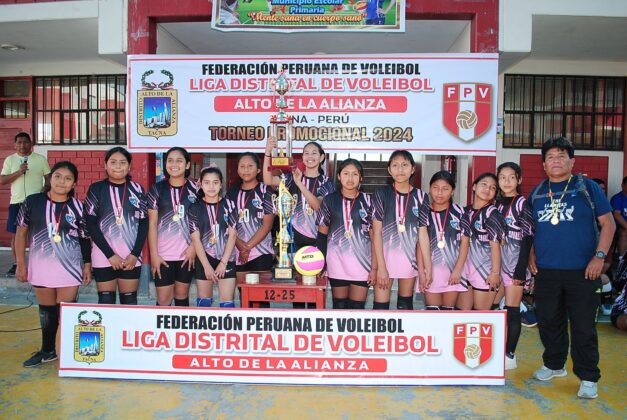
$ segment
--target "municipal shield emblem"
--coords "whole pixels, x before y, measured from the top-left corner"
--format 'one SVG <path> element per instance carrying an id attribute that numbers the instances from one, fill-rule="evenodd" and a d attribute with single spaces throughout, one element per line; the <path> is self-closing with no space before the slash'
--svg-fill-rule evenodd
<path id="1" fill-rule="evenodd" d="M 142 77 L 142 89 L 137 91 L 137 126 L 138 134 L 144 136 L 149 136 L 157 138 L 165 136 L 172 136 L 177 133 L 178 113 L 178 101 L 177 90 L 173 88 L 173 84 L 174 78 L 171 72 L 164 70 L 160 71 L 162 75 L 169 79 L 166 81 L 157 81 L 151 82 L 146 80 L 155 72 L 152 70 L 147 70 Z"/>
<path id="2" fill-rule="evenodd" d="M 89 364 L 94 363 L 99 363 L 105 361 L 105 327 L 101 325 L 102 319 L 102 315 L 96 311 L 92 311 L 92 316 L 88 316 L 87 311 L 81 311 L 78 316 L 78 323 L 74 329 L 74 360 L 81 362 L 85 362 Z"/>
<path id="3" fill-rule="evenodd" d="M 493 339 L 493 325 L 482 323 L 462 323 L 460 324 L 454 324 L 454 355 L 456 359 L 470 368 L 476 368 L 490 359 L 492 355 Z"/>
<path id="4" fill-rule="evenodd" d="M 451 83 L 443 85 L 443 123 L 446 129 L 454 135 L 465 141 L 469 141 L 478 138 L 488 131 L 491 125 L 492 111 L 492 85 L 479 83 Z"/>

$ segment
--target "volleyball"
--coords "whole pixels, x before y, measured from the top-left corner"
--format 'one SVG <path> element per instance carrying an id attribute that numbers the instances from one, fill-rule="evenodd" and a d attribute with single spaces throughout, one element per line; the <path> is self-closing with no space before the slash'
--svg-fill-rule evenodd
<path id="1" fill-rule="evenodd" d="M 358 13 L 360 13 L 365 10 L 367 6 L 367 2 L 363 0 L 356 2 L 353 6 L 354 11 Z"/>
<path id="2" fill-rule="evenodd" d="M 472 111 L 468 110 L 463 110 L 458 113 L 456 119 L 457 124 L 459 128 L 464 129 L 471 129 L 475 127 L 477 123 L 478 119 L 476 114 Z"/>
<path id="3" fill-rule="evenodd" d="M 294 266 L 299 273 L 304 276 L 314 276 L 322 271 L 324 267 L 325 261 L 323 253 L 318 248 L 311 246 L 306 246 L 299 249 L 294 256 Z"/>
<path id="4" fill-rule="evenodd" d="M 481 353 L 481 348 L 476 344 L 468 344 L 464 349 L 464 355 L 465 355 L 467 359 L 477 359 L 480 357 Z"/>

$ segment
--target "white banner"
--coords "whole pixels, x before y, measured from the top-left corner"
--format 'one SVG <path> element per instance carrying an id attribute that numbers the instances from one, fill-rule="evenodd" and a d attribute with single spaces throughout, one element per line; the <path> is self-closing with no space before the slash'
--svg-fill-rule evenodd
<path id="1" fill-rule="evenodd" d="M 81 377 L 216 382 L 330 385 L 392 385 L 459 384 L 504 385 L 505 311 L 446 312 L 412 311 L 334 311 L 217 309 L 166 307 L 135 307 L 108 305 L 62 304 L 61 338 L 59 376 Z"/>
<path id="2" fill-rule="evenodd" d="M 131 151 L 163 151 L 173 146 L 182 146 L 197 152 L 223 152 L 264 151 L 270 115 L 276 114 L 277 94 L 273 93 L 272 84 L 283 65 L 292 84 L 286 96 L 289 114 L 295 116 L 293 149 L 297 153 L 310 140 L 319 141 L 328 152 L 380 152 L 404 149 L 425 154 L 496 155 L 496 106 L 498 79 L 498 54 L 445 54 L 411 55 L 400 54 L 369 56 L 282 56 L 128 56 L 128 96 L 126 113 L 128 146 Z"/>

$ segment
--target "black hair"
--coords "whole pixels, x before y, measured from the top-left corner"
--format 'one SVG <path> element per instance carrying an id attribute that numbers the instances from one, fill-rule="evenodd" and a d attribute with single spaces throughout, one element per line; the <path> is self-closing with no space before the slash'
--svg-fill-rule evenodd
<path id="1" fill-rule="evenodd" d="M 517 194 L 521 194 L 521 189 L 520 182 L 522 178 L 522 171 L 519 165 L 513 162 L 505 162 L 498 166 L 496 174 L 498 180 L 498 177 L 501 171 L 506 168 L 512 169 L 515 173 L 518 184 L 517 182 L 516 190 Z M 500 195 L 501 191 L 497 180 L 497 189 Z"/>
<path id="2" fill-rule="evenodd" d="M 113 154 L 118 153 L 122 154 L 127 160 L 129 164 L 129 166 L 132 162 L 132 155 L 124 148 L 120 146 L 116 146 L 108 150 L 106 154 L 104 159 L 106 164 Z M 130 173 L 126 175 L 126 179 L 129 181 L 131 180 L 131 176 Z"/>
<path id="3" fill-rule="evenodd" d="M 627 184 L 627 176 L 625 176 L 622 181 L 622 184 Z"/>
<path id="4" fill-rule="evenodd" d="M 448 171 L 443 170 L 436 172 L 431 178 L 429 184 L 430 186 L 439 180 L 443 180 L 446 182 L 454 189 L 456 188 L 456 182 L 454 176 Z"/>
<path id="5" fill-rule="evenodd" d="M 548 139 L 542 146 L 541 152 L 542 154 L 542 161 L 545 162 L 546 155 L 549 150 L 556 148 L 562 151 L 566 151 L 570 159 L 574 158 L 575 153 L 574 148 L 570 140 L 564 137 L 557 137 L 559 138 Z"/>
<path id="6" fill-rule="evenodd" d="M 480 175 L 474 180 L 472 185 L 474 186 L 476 185 L 484 179 L 486 178 L 490 178 L 494 180 L 498 187 L 498 180 L 497 176 L 493 173 L 489 172 L 485 172 Z"/>
<path id="7" fill-rule="evenodd" d="M 163 173 L 166 178 L 170 179 L 170 174 L 168 173 L 166 168 L 167 164 L 167 160 L 170 153 L 178 151 L 182 154 L 185 160 L 186 165 L 191 162 L 191 154 L 185 149 L 181 147 L 171 147 L 165 154 L 162 161 Z M 191 172 L 191 164 L 190 167 L 185 169 L 184 178 L 188 178 Z"/>
<path id="8" fill-rule="evenodd" d="M 388 168 L 389 169 L 392 162 L 394 158 L 399 157 L 399 156 L 404 158 L 410 162 L 411 166 L 415 169 L 415 161 L 412 154 L 406 150 L 395 150 L 391 155 L 388 161 L 387 169 Z M 392 185 L 394 181 L 392 177 L 390 177 L 392 176 L 388 177 L 388 182 Z M 410 183 L 413 178 L 414 178 L 415 174 L 415 170 L 410 176 Z"/>
<path id="9" fill-rule="evenodd" d="M 356 167 L 360 175 L 360 183 L 363 179 L 363 166 L 360 161 L 357 160 L 352 158 L 347 158 L 338 165 L 337 174 L 338 180 L 337 180 L 339 184 L 339 177 L 343 169 L 350 165 L 352 165 Z M 340 187 L 341 189 L 341 184 Z"/>
<path id="10" fill-rule="evenodd" d="M 258 155 L 252 152 L 244 152 L 239 155 L 237 162 L 237 167 L 239 167 L 239 164 L 241 160 L 245 157 L 249 157 L 253 160 L 257 167 L 257 169 L 261 169 L 261 165 L 260 160 Z M 259 182 L 259 173 L 256 177 L 256 178 Z"/>
<path id="11" fill-rule="evenodd" d="M 303 152 L 306 147 L 310 145 L 314 145 L 317 147 L 319 154 L 324 157 L 320 161 L 318 169 L 319 173 L 320 174 L 324 174 L 323 164 L 326 162 L 326 155 L 324 150 L 322 146 L 318 143 L 314 141 L 310 141 L 303 146 Z"/>
<path id="12" fill-rule="evenodd" d="M 197 196 L 200 200 L 204 198 L 204 192 L 202 189 L 202 181 L 204 177 L 209 174 L 216 174 L 221 182 L 222 186 L 224 186 L 224 182 L 223 175 L 221 171 L 218 167 L 207 167 L 202 169 L 198 182 L 198 187 Z"/>
<path id="13" fill-rule="evenodd" d="M 32 142 L 31 136 L 26 132 L 20 132 L 15 135 L 14 143 L 16 143 L 17 142 L 19 138 L 25 138 L 30 142 Z"/>
<path id="14" fill-rule="evenodd" d="M 51 189 L 51 183 L 50 179 L 52 178 L 52 174 L 59 169 L 64 168 L 69 170 L 73 174 L 74 178 L 74 183 L 78 182 L 78 170 L 75 164 L 69 161 L 59 161 L 53 165 L 50 172 L 51 176 L 47 178 L 44 186 L 42 190 L 43 193 L 48 193 Z M 74 197 L 75 192 L 73 187 L 68 194 L 69 197 Z"/>

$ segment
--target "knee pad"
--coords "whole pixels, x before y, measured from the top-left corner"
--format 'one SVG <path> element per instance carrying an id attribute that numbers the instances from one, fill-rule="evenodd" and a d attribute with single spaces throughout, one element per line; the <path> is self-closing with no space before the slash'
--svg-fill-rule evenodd
<path id="1" fill-rule="evenodd" d="M 427 310 L 440 310 L 440 307 L 436 305 L 426 305 L 425 308 Z"/>
<path id="2" fill-rule="evenodd" d="M 196 298 L 196 303 L 197 307 L 211 307 L 213 303 L 213 298 Z"/>
<path id="3" fill-rule="evenodd" d="M 109 291 L 104 291 L 100 292 L 99 290 L 98 295 L 98 304 L 116 304 L 116 297 L 115 292 Z"/>
<path id="4" fill-rule="evenodd" d="M 332 298 L 333 304 L 333 309 L 348 309 L 348 305 L 349 301 L 347 298 L 339 299 L 341 298 Z"/>
<path id="5" fill-rule="evenodd" d="M 440 308 L 438 309 L 443 310 L 454 310 L 455 308 L 451 306 L 442 306 L 444 305 L 438 307 Z"/>
<path id="6" fill-rule="evenodd" d="M 389 310 L 390 302 L 375 302 L 377 301 L 373 302 L 373 310 Z"/>
<path id="7" fill-rule="evenodd" d="M 137 292 L 133 292 L 121 293 L 120 291 L 119 296 L 120 304 L 125 305 L 137 305 Z"/>
<path id="8" fill-rule="evenodd" d="M 397 309 L 400 310 L 413 310 L 413 296 L 409 297 L 402 296 L 398 296 L 397 299 Z"/>
<path id="9" fill-rule="evenodd" d="M 222 308 L 234 308 L 235 306 L 235 302 L 232 300 L 228 301 L 224 301 L 219 303 L 219 307 Z"/>
<path id="10" fill-rule="evenodd" d="M 174 298 L 174 304 L 175 306 L 188 307 L 189 305 L 189 298 L 179 299 Z"/>
<path id="11" fill-rule="evenodd" d="M 348 305 L 349 309 L 356 309 L 360 310 L 365 309 L 365 306 L 366 302 L 364 301 L 357 301 L 350 299 L 349 298 Z"/>
<path id="12" fill-rule="evenodd" d="M 58 318 L 59 314 L 57 305 L 39 305 L 39 310 L 40 324 L 42 329 L 48 328 L 52 326 L 56 323 L 58 323 Z"/>

